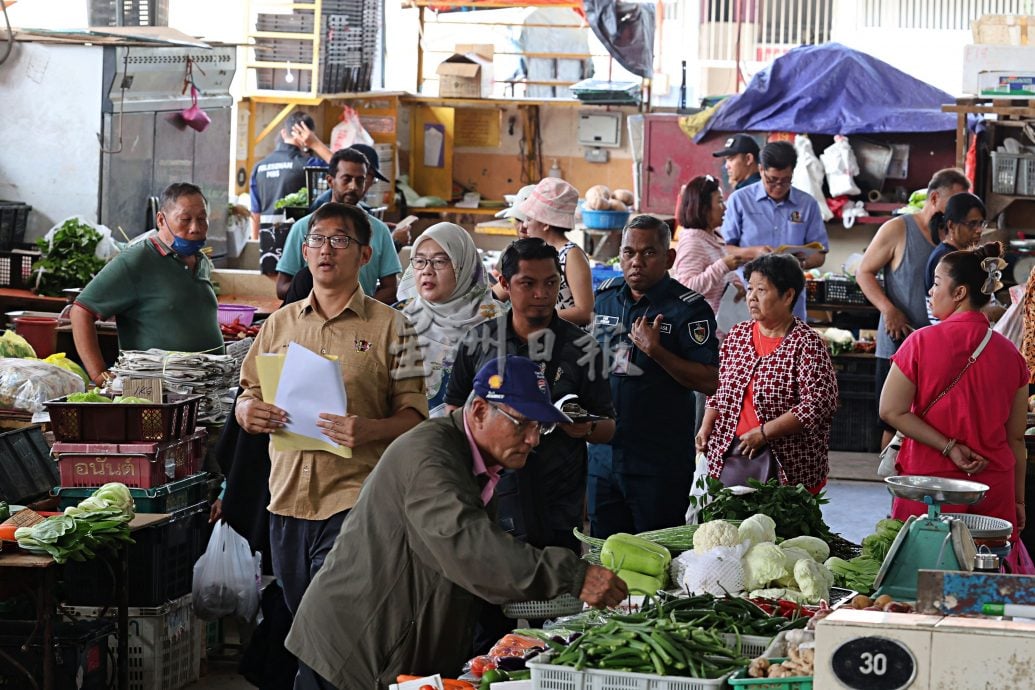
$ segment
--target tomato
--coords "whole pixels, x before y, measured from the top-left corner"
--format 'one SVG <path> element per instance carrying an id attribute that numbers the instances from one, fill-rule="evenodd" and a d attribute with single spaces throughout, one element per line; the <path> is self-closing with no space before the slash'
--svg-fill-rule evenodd
<path id="1" fill-rule="evenodd" d="M 419 690 L 437 690 L 434 686 L 427 684 L 421 686 Z"/>
<path id="2" fill-rule="evenodd" d="M 470 666 L 470 671 L 472 674 L 480 677 L 484 675 L 486 671 L 496 668 L 496 663 L 491 657 L 482 655 L 472 659 Z"/>

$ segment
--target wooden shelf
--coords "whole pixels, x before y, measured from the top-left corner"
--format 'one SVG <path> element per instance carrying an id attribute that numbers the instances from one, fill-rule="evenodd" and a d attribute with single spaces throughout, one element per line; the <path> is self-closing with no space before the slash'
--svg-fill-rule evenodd
<path id="1" fill-rule="evenodd" d="M 414 214 L 431 213 L 452 214 L 463 215 L 461 214 L 486 216 L 494 216 L 506 207 L 501 207 L 485 208 L 481 207 L 475 208 L 466 208 L 454 206 L 441 206 L 439 207 L 409 207 L 408 211 Z"/>
<path id="2" fill-rule="evenodd" d="M 426 105 L 436 105 L 448 107 L 475 106 L 499 107 L 510 106 L 543 106 L 547 105 L 558 106 L 583 106 L 588 105 L 576 99 L 537 99 L 515 98 L 453 98 L 408 94 L 400 97 L 401 103 L 410 103 Z"/>

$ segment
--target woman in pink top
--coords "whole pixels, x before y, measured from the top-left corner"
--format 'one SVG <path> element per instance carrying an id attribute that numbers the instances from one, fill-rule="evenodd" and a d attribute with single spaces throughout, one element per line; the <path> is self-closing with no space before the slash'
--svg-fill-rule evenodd
<path id="1" fill-rule="evenodd" d="M 682 190 L 676 211 L 676 218 L 680 227 L 675 261 L 671 270 L 672 277 L 681 284 L 701 294 L 714 311 L 718 311 L 719 303 L 726 285 L 728 274 L 743 263 L 742 259 L 726 253 L 723 239 L 718 231 L 722 224 L 725 208 L 722 192 L 716 179 L 708 175 L 693 178 Z"/>
<path id="2" fill-rule="evenodd" d="M 1014 541 L 1024 526 L 1026 452 L 1024 440 L 1027 406 L 1028 367 L 1015 346 L 1000 333 L 993 333 L 984 349 L 949 391 L 921 419 L 920 415 L 957 377 L 989 330 L 989 322 L 980 309 L 990 301 L 990 295 L 1002 285 L 998 281 L 1002 246 L 995 241 L 969 251 L 955 251 L 944 256 L 938 264 L 930 293 L 932 310 L 941 323 L 911 333 L 896 353 L 880 398 L 880 417 L 906 436 L 896 462 L 900 474 L 969 479 L 989 485 L 990 489 L 979 503 L 967 506 L 943 506 L 945 512 L 969 512 L 1009 520 L 1014 526 Z M 892 517 L 900 519 L 927 513 L 924 503 L 894 498 Z"/>

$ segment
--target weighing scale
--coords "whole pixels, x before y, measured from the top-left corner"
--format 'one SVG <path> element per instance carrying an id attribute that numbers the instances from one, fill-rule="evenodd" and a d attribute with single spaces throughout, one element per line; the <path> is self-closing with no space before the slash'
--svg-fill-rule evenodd
<path id="1" fill-rule="evenodd" d="M 961 520 L 941 513 L 941 504 L 960 505 L 977 503 L 990 488 L 978 482 L 923 476 L 892 476 L 884 479 L 891 494 L 897 497 L 922 502 L 928 505 L 927 516 L 910 516 L 898 534 L 882 564 L 874 583 L 877 590 L 874 596 L 888 594 L 895 600 L 913 601 L 917 599 L 918 570 L 972 571 L 976 547 L 968 526 Z"/>

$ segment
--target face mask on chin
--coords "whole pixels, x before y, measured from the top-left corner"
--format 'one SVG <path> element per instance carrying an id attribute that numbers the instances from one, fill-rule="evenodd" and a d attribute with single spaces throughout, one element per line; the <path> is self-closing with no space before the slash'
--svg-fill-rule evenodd
<path id="1" fill-rule="evenodd" d="M 190 256 L 195 254 L 200 251 L 205 244 L 207 240 L 188 240 L 175 235 L 170 248 L 176 253 L 181 256 Z"/>

